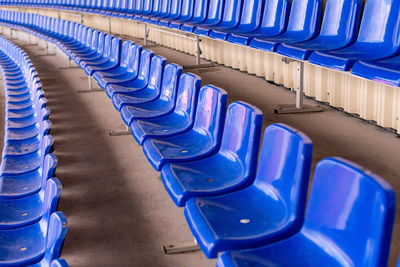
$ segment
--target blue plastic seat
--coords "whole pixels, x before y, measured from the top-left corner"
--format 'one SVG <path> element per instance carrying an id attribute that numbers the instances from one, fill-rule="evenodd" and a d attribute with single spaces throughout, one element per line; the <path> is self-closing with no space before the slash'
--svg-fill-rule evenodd
<path id="1" fill-rule="evenodd" d="M 108 42 L 106 42 L 105 50 L 102 58 L 101 58 L 94 60 L 85 60 L 80 62 L 80 66 L 85 68 L 84 69 L 86 73 L 86 74 L 92 76 L 95 71 L 102 71 L 111 69 L 119 65 L 120 57 L 120 53 L 121 39 L 119 38 L 112 37 L 112 41 L 109 44 L 109 46 L 107 46 Z M 106 36 L 106 40 L 107 38 L 109 36 Z"/>
<path id="2" fill-rule="evenodd" d="M 13 229 L 23 227 L 35 223 L 40 220 L 45 213 L 48 212 L 52 213 L 56 211 L 61 192 L 62 186 L 58 179 L 54 178 L 50 178 L 38 193 L 21 198 L 9 199 L 4 199 L 0 200 L 0 231 L 6 229 Z"/>
<path id="3" fill-rule="evenodd" d="M 237 31 L 241 31 L 241 28 L 238 28 L 242 20 L 242 16 L 248 17 L 252 18 L 254 13 L 261 11 L 258 7 L 258 1 L 254 1 L 251 4 L 249 1 L 239 0 L 225 0 L 224 5 L 221 22 L 216 25 L 214 25 L 208 35 L 213 38 L 217 39 L 226 40 L 229 33 L 232 33 Z M 251 21 L 247 21 L 248 24 L 254 23 Z"/>
<path id="4" fill-rule="evenodd" d="M 187 131 L 192 128 L 194 121 L 195 113 L 201 81 L 200 77 L 194 74 L 186 73 L 180 77 L 174 111 L 164 116 L 155 118 L 141 119 L 133 120 L 130 125 L 132 134 L 137 142 L 142 145 L 147 138 L 162 137 L 167 137 L 179 134 Z"/>
<path id="5" fill-rule="evenodd" d="M 160 97 L 150 102 L 126 105 L 123 105 L 120 111 L 121 112 L 121 116 L 125 123 L 129 126 L 134 119 L 152 118 L 159 117 L 166 115 L 172 112 L 175 106 L 175 101 L 177 92 L 178 82 L 180 78 L 182 71 L 182 67 L 175 64 L 169 64 L 165 66 L 160 93 Z"/>
<path id="6" fill-rule="evenodd" d="M 221 22 L 223 16 L 224 6 L 224 0 L 217 0 L 213 1 L 209 1 L 208 3 L 207 16 L 205 20 L 198 24 L 194 30 L 194 34 L 195 33 L 199 35 L 207 35 L 210 31 L 210 29 L 217 25 Z"/>
<path id="7" fill-rule="evenodd" d="M 318 36 L 310 41 L 294 44 L 281 44 L 277 50 L 278 53 L 289 57 L 301 60 L 307 60 L 313 50 L 324 51 L 334 50 L 346 47 L 351 44 L 356 40 L 359 24 L 362 4 L 362 0 L 328 0 L 326 4 L 322 22 L 321 29 Z"/>
<path id="8" fill-rule="evenodd" d="M 7 230 L 0 230 L 0 238 L 2 241 L 0 244 L 0 266 L 30 266 L 34 267 L 49 266 L 54 259 L 58 259 L 67 231 L 67 221 L 64 215 L 60 212 L 56 212 L 45 216 L 49 218 L 43 218 L 37 223 L 17 229 Z"/>
<path id="9" fill-rule="evenodd" d="M 47 179 L 52 177 L 54 172 L 57 165 L 57 160 L 54 159 L 54 157 L 49 158 L 47 153 L 42 153 L 43 157 L 40 164 L 40 168 L 33 171 L 22 174 L 10 175 L 0 175 L 0 199 L 13 198 L 18 198 L 27 196 L 38 192 L 44 186 Z M 43 139 L 49 138 L 48 136 Z"/>
<path id="10" fill-rule="evenodd" d="M 120 112 L 122 106 L 132 104 L 142 103 L 146 103 L 154 100 L 159 97 L 160 93 L 160 89 L 162 80 L 162 77 L 166 62 L 166 59 L 160 56 L 154 56 L 151 60 L 148 82 L 147 86 L 141 90 L 136 90 L 131 92 L 125 93 L 115 93 L 112 98 L 113 103 L 115 108 Z"/>
<path id="11" fill-rule="evenodd" d="M 141 59 L 142 47 L 137 45 L 132 44 L 129 48 L 127 58 L 124 59 L 124 64 L 127 66 L 125 70 L 118 74 L 113 75 L 109 74 L 105 75 L 106 72 L 95 72 L 94 75 L 100 73 L 98 78 L 96 79 L 98 83 L 101 88 L 106 89 L 107 85 L 110 84 L 124 82 L 136 79 L 140 70 L 141 60 L 146 61 L 148 59 L 145 57 Z M 147 55 L 148 52 L 144 53 Z"/>
<path id="12" fill-rule="evenodd" d="M 254 182 L 248 187 L 233 193 L 218 196 L 202 197 L 196 197 L 188 200 L 185 206 L 185 214 L 189 225 L 199 245 L 208 258 L 217 257 L 218 252 L 232 250 L 251 248 L 285 239 L 298 231 L 302 226 L 312 158 L 312 143 L 309 138 L 297 130 L 282 124 L 273 124 L 266 129 L 257 172 Z M 202 179 L 212 179 L 212 177 L 205 177 Z"/>
<path id="13" fill-rule="evenodd" d="M 390 243 L 395 212 L 395 193 L 389 184 L 381 178 L 362 167 L 348 161 L 338 158 L 328 158 L 319 162 L 315 171 L 311 192 L 304 224 L 300 231 L 288 239 L 258 248 L 240 251 L 232 251 L 224 253 L 218 260 L 217 266 L 221 267 L 242 266 L 306 266 L 310 267 L 325 266 L 329 267 L 338 266 L 387 266 Z"/>
<path id="14" fill-rule="evenodd" d="M 174 20 L 169 23 L 169 27 L 173 28 L 180 29 L 181 25 L 185 22 L 190 21 L 193 15 L 194 10 L 195 0 L 182 0 L 180 14 L 180 16 Z"/>
<path id="15" fill-rule="evenodd" d="M 24 155 L 12 156 L 7 156 L 3 158 L 1 163 L 0 172 L 2 176 L 13 175 L 26 174 L 24 173 L 32 172 L 40 168 L 41 165 L 46 154 L 48 154 L 54 143 L 54 139 L 51 135 L 47 135 L 42 138 L 41 143 L 41 149 L 33 153 L 28 154 Z"/>
<path id="16" fill-rule="evenodd" d="M 315 52 L 311 54 L 309 61 L 314 64 L 343 71 L 349 71 L 356 60 L 373 61 L 390 57 L 398 53 L 400 46 L 400 37 L 399 39 L 400 28 L 396 26 L 400 23 L 400 2 L 393 0 L 367 0 L 364 7 L 362 18 L 358 35 L 356 42 L 351 46 L 338 50 L 330 52 Z"/>
<path id="17" fill-rule="evenodd" d="M 93 49 L 86 51 L 82 51 L 82 54 L 79 54 L 73 51 L 68 50 L 64 51 L 64 52 L 72 58 L 75 62 L 77 64 L 83 69 L 85 66 L 85 64 L 80 65 L 80 63 L 86 61 L 86 60 L 90 62 L 90 60 L 94 61 L 103 58 L 104 62 L 107 58 L 104 58 L 104 53 L 109 46 L 111 41 L 111 36 L 105 34 L 105 33 L 101 32 L 98 34 L 97 41 L 96 49 L 97 50 Z M 80 41 L 75 41 L 78 42 Z"/>
<path id="18" fill-rule="evenodd" d="M 370 61 L 359 61 L 354 64 L 351 70 L 352 74 L 368 79 L 389 85 L 394 86 L 400 87 L 400 56 L 396 56 L 394 57 L 374 62 Z"/>
<path id="19" fill-rule="evenodd" d="M 13 156 L 20 156 L 29 154 L 37 152 L 40 148 L 40 143 L 42 142 L 43 136 L 47 135 L 49 131 L 51 126 L 51 122 L 47 120 L 40 123 L 38 135 L 34 137 L 29 139 L 19 140 L 7 140 L 4 145 L 2 156 L 2 158 Z"/>
<path id="20" fill-rule="evenodd" d="M 119 65 L 112 69 L 105 71 L 97 71 L 93 74 L 93 78 L 97 81 L 101 79 L 103 77 L 111 77 L 120 75 L 126 72 L 128 67 L 130 54 L 131 54 L 132 46 L 135 44 L 130 41 L 126 41 L 122 43 L 121 56 L 121 60 Z"/>
<path id="21" fill-rule="evenodd" d="M 136 72 L 136 77 L 133 76 L 135 72 L 126 76 L 117 77 L 111 82 L 109 78 L 107 82 L 106 89 L 107 94 L 111 99 L 115 93 L 128 93 L 139 90 L 143 89 L 147 86 L 148 82 L 150 67 L 151 60 L 154 54 L 151 50 L 144 49 L 140 56 L 140 61 L 139 68 Z"/>
<path id="22" fill-rule="evenodd" d="M 172 162 L 181 162 L 199 159 L 210 155 L 216 153 L 221 143 L 222 134 L 225 117 L 227 100 L 227 94 L 224 90 L 209 85 L 205 85 L 200 90 L 195 120 L 193 127 L 190 131 L 177 135 L 165 138 L 155 138 L 147 139 L 143 144 L 143 149 L 148 160 L 156 170 L 159 172 L 164 164 Z"/>
<path id="23" fill-rule="evenodd" d="M 315 37 L 319 33 L 321 14 L 322 4 L 322 0 L 293 0 L 290 9 L 290 13 L 285 30 L 279 35 L 268 35 L 256 37 L 249 42 L 251 47 L 268 51 L 275 52 L 279 43 L 295 43 L 309 40 Z M 281 12 L 278 14 L 282 14 L 281 19 L 285 19 L 283 14 L 287 14 L 285 9 L 285 13 Z M 273 29 L 277 28 L 274 24 Z"/>
<path id="24" fill-rule="evenodd" d="M 172 21 L 179 18 L 182 4 L 182 0 L 170 0 L 168 4 L 167 2 L 168 8 L 165 9 L 165 10 L 168 14 L 158 21 L 158 25 L 168 27 L 170 21 Z M 163 10 L 164 12 L 164 8 L 163 6 Z"/>
<path id="25" fill-rule="evenodd" d="M 221 144 L 218 153 L 208 157 L 194 161 L 178 163 L 168 163 L 163 166 L 161 172 L 161 178 L 169 194 L 176 205 L 180 207 L 184 206 L 187 200 L 193 197 L 199 196 L 216 195 L 226 193 L 237 190 L 252 183 L 255 175 L 261 130 L 262 119 L 262 115 L 261 111 L 254 107 L 242 102 L 235 102 L 229 105 L 224 126 Z"/>

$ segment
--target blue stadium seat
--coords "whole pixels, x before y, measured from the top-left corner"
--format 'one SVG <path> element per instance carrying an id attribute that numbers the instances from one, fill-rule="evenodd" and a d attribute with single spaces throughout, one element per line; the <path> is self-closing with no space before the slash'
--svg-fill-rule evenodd
<path id="1" fill-rule="evenodd" d="M 50 214 L 56 211 L 61 192 L 62 186 L 58 179 L 52 178 L 48 180 L 39 192 L 35 194 L 21 198 L 5 199 L 0 200 L 0 230 L 20 228 L 34 223 L 40 220 L 45 213 L 49 212 Z"/>
<path id="2" fill-rule="evenodd" d="M 319 162 L 316 168 L 304 224 L 300 231 L 290 238 L 259 248 L 240 251 L 232 251 L 224 253 L 218 260 L 217 266 L 221 267 L 242 266 L 307 266 L 311 267 L 324 266 L 387 266 L 390 243 L 395 212 L 395 193 L 389 184 L 381 178 L 362 167 L 348 161 L 338 158 L 328 158 Z"/>
<path id="3" fill-rule="evenodd" d="M 199 35 L 208 35 L 211 29 L 216 25 L 218 25 L 221 21 L 223 16 L 224 6 L 224 0 L 217 0 L 213 1 L 209 1 L 208 5 L 207 16 L 205 20 L 198 24 L 194 30 L 194 34 L 195 33 Z"/>
<path id="4" fill-rule="evenodd" d="M 180 16 L 176 19 L 170 22 L 169 27 L 173 28 L 180 29 L 181 25 L 185 22 L 190 21 L 193 15 L 194 10 L 195 0 L 182 0 Z"/>
<path id="5" fill-rule="evenodd" d="M 185 214 L 189 225 L 199 245 L 207 257 L 212 258 L 217 257 L 218 252 L 232 250 L 251 248 L 285 239 L 298 231 L 302 226 L 312 158 L 312 142 L 308 137 L 296 130 L 285 125 L 274 124 L 267 127 L 265 132 L 260 157 L 260 162 L 255 179 L 252 185 L 239 191 L 224 195 L 205 197 L 196 197 L 188 200 L 185 206 Z M 210 178 L 204 176 L 202 180 Z"/>
<path id="6" fill-rule="evenodd" d="M 95 71 L 103 71 L 111 69 L 119 65 L 120 57 L 120 53 L 121 39 L 119 38 L 112 37 L 112 40 L 109 47 L 105 46 L 105 50 L 102 58 L 95 60 L 85 60 L 80 62 L 80 67 L 84 66 L 84 69 L 87 75 L 92 76 Z M 106 41 L 108 37 L 109 36 L 106 36 Z M 108 45 L 107 41 L 106 42 Z"/>
<path id="7" fill-rule="evenodd" d="M 107 94 L 111 99 L 115 93 L 129 93 L 134 91 L 143 89 L 147 86 L 149 77 L 150 67 L 151 60 L 154 54 L 151 50 L 144 49 L 140 56 L 140 62 L 138 71 L 136 71 L 137 76 L 134 77 L 135 72 L 115 78 L 113 82 L 107 82 L 106 89 Z M 136 67 L 135 65 L 131 67 Z"/>
<path id="8" fill-rule="evenodd" d="M 161 16 L 162 2 L 164 0 L 153 0 L 152 8 L 150 13 L 148 14 L 147 15 L 146 22 L 150 23 L 155 24 L 159 21 L 158 20 L 157 18 Z"/>
<path id="9" fill-rule="evenodd" d="M 261 111 L 254 107 L 242 102 L 235 102 L 229 105 L 224 126 L 221 144 L 218 153 L 208 157 L 190 162 L 176 163 L 168 163 L 164 165 L 161 171 L 161 178 L 169 194 L 176 205 L 180 207 L 184 206 L 187 200 L 193 197 L 199 196 L 216 195 L 234 191 L 251 184 L 255 176 L 256 165 L 260 139 L 262 119 L 262 115 Z"/>
<path id="10" fill-rule="evenodd" d="M 396 56 L 390 58 L 374 62 L 370 61 L 359 61 L 354 64 L 351 70 L 352 74 L 368 79 L 372 80 L 389 85 L 394 86 L 400 87 L 400 56 Z"/>
<path id="11" fill-rule="evenodd" d="M 67 230 L 67 222 L 65 216 L 60 212 L 56 212 L 45 216 L 49 218 L 43 218 L 37 223 L 17 229 L 7 230 L 0 230 L 0 238 L 2 242 L 0 245 L 0 266 L 30 266 L 34 267 L 49 266 L 53 260 L 58 258 L 61 250 Z"/>
<path id="12" fill-rule="evenodd" d="M 305 42 L 293 44 L 281 44 L 277 50 L 278 53 L 289 57 L 301 60 L 308 60 L 309 56 L 313 50 L 324 51 L 334 50 L 346 47 L 351 44 L 356 40 L 358 29 L 362 4 L 362 0 L 328 0 L 326 4 L 321 27 L 319 34 L 316 38 Z"/>
<path id="13" fill-rule="evenodd" d="M 169 22 L 179 18 L 181 9 L 182 1 L 183 0 L 169 0 L 169 4 L 168 2 L 169 7 L 164 10 L 169 14 L 158 21 L 158 25 L 167 27 L 169 24 Z"/>
<path id="14" fill-rule="evenodd" d="M 268 51 L 275 52 L 279 43 L 295 43 L 309 40 L 315 37 L 319 33 L 321 15 L 322 5 L 322 0 L 293 0 L 291 5 L 289 17 L 285 31 L 276 36 L 263 36 L 257 37 L 250 41 L 250 45 L 251 47 Z M 280 19 L 284 19 L 283 15 Z M 284 14 L 283 12 L 278 14 Z"/>
<path id="15" fill-rule="evenodd" d="M 121 116 L 125 123 L 129 126 L 134 119 L 152 118 L 159 117 L 166 115 L 172 112 L 175 106 L 175 101 L 177 92 L 178 82 L 180 78 L 182 71 L 182 67 L 175 64 L 169 64 L 165 66 L 160 93 L 160 97 L 153 101 L 146 103 L 142 103 L 126 105 L 122 106 L 121 111 Z"/>
<path id="16" fill-rule="evenodd" d="M 0 170 L 0 174 L 3 176 L 10 176 L 24 174 L 38 170 L 41 166 L 45 156 L 48 154 L 54 143 L 54 139 L 51 135 L 47 135 L 42 138 L 41 143 L 41 149 L 33 153 L 24 155 L 12 156 L 7 156 L 2 159 Z"/>
<path id="17" fill-rule="evenodd" d="M 147 86 L 143 89 L 125 93 L 115 93 L 112 98 L 113 103 L 115 108 L 120 112 L 122 106 L 131 104 L 146 103 L 152 101 L 159 97 L 162 79 L 162 77 L 166 62 L 166 59 L 160 56 L 154 56 L 151 60 L 150 68 Z"/>
<path id="18" fill-rule="evenodd" d="M 146 65 L 141 65 L 141 59 L 145 63 L 148 59 L 147 57 L 141 58 L 142 51 L 142 47 L 134 44 L 130 45 L 127 57 L 124 59 L 123 64 L 127 64 L 127 67 L 118 72 L 121 72 L 112 74 L 108 72 L 95 72 L 94 75 L 96 80 L 101 88 L 106 89 L 108 84 L 114 84 L 129 81 L 137 78 L 140 71 L 140 65 L 144 71 Z M 96 79 L 96 74 L 99 73 L 99 75 Z M 143 54 L 148 55 L 148 51 Z"/>
<path id="19" fill-rule="evenodd" d="M 309 61 L 314 64 L 342 71 L 348 71 L 357 60 L 373 61 L 386 58 L 394 55 L 398 52 L 400 45 L 400 40 L 398 36 L 400 32 L 400 28 L 396 26 L 400 23 L 400 1 L 390 0 L 385 1 L 377 0 L 367 0 L 364 7 L 360 28 L 356 42 L 351 46 L 338 50 L 330 52 L 313 52 L 310 57 Z"/>
<path id="20" fill-rule="evenodd" d="M 29 154 L 37 152 L 40 148 L 40 144 L 42 140 L 43 136 L 47 135 L 51 127 L 51 123 L 48 119 L 38 123 L 39 125 L 39 130 L 38 135 L 34 137 L 29 139 L 19 140 L 8 140 L 4 144 L 3 152 L 2 154 L 2 158 L 9 156 L 20 156 Z"/>
<path id="21" fill-rule="evenodd" d="M 186 73 L 180 77 L 175 107 L 173 112 L 161 117 L 144 119 L 133 120 L 130 125 L 132 134 L 137 142 L 142 145 L 146 138 L 161 137 L 166 137 L 176 135 L 187 131 L 192 128 L 194 121 L 195 113 L 201 81 L 200 77 L 194 74 Z"/>
<path id="22" fill-rule="evenodd" d="M 57 165 L 57 160 L 53 157 L 46 154 L 41 162 L 40 168 L 33 171 L 22 174 L 10 175 L 4 175 L 0 176 L 0 202 L 2 199 L 17 198 L 24 197 L 39 192 L 41 188 L 45 185 L 46 181 L 53 176 Z"/>
<path id="23" fill-rule="evenodd" d="M 121 59 L 120 64 L 112 69 L 105 71 L 97 71 L 93 74 L 93 78 L 98 82 L 100 81 L 102 77 L 109 77 L 118 76 L 126 72 L 129 64 L 130 54 L 131 56 L 132 46 L 135 44 L 130 41 L 125 41 L 122 46 L 121 53 Z"/>
<path id="24" fill-rule="evenodd" d="M 215 153 L 220 147 L 226 110 L 227 98 L 227 93 L 222 89 L 214 87 L 210 85 L 205 85 L 200 90 L 198 104 L 193 128 L 187 132 L 177 135 L 165 138 L 155 138 L 147 139 L 143 144 L 143 149 L 148 160 L 156 170 L 159 172 L 164 164 L 172 162 L 182 162 L 200 159 Z"/>

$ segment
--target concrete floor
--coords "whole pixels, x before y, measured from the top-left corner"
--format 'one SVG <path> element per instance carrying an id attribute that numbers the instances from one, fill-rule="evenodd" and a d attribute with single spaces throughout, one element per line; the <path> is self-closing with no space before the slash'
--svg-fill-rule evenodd
<path id="1" fill-rule="evenodd" d="M 63 192 L 59 208 L 68 217 L 69 229 L 62 255 L 72 266 L 215 266 L 215 260 L 209 260 L 200 252 L 164 256 L 161 245 L 171 242 L 185 242 L 193 239 L 183 215 L 183 210 L 176 207 L 170 199 L 159 178 L 159 173 L 155 171 L 147 161 L 140 147 L 131 136 L 109 137 L 109 130 L 124 129 L 124 125 L 119 115 L 104 92 L 77 94 L 77 89 L 87 88 L 87 76 L 79 69 L 60 70 L 57 68 L 65 64 L 59 56 L 36 56 L 44 51 L 37 46 L 26 46 L 25 48 L 37 68 L 43 83 L 53 125 L 51 133 L 55 138 L 55 152 L 60 161 L 55 175 L 63 182 Z M 263 79 L 221 66 L 211 68 L 190 70 L 203 78 L 203 84 L 212 84 L 225 89 L 229 95 L 229 102 L 240 100 L 248 102 L 260 108 L 264 113 L 264 127 L 272 123 L 279 122 L 286 123 L 304 132 L 312 139 L 314 144 L 313 167 L 321 159 L 328 156 L 339 156 L 353 161 L 370 169 L 383 177 L 392 185 L 396 192 L 400 192 L 400 152 L 400 141 L 396 135 L 339 111 L 329 107 L 322 113 L 287 115 L 274 115 L 273 108 L 278 104 L 290 104 L 295 102 L 295 95 L 286 89 L 270 84 Z M 166 57 L 169 62 L 174 62 L 182 65 L 194 63 L 194 57 L 163 47 L 158 46 L 151 48 L 155 53 Z M 395 266 L 400 246 L 400 235 L 399 212 L 397 212 L 390 257 L 390 266 Z M 312 100 L 305 100 L 309 104 L 317 104 Z M 14 41 L 20 46 L 22 41 Z M 0 113 L 1 120 L 5 117 Z"/>

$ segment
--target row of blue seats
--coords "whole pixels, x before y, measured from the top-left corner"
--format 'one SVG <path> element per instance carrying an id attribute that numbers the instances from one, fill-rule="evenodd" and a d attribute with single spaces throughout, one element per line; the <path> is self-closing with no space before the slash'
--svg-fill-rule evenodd
<path id="1" fill-rule="evenodd" d="M 54 140 L 49 134 L 51 123 L 48 119 L 50 112 L 46 104 L 38 75 L 26 53 L 6 39 L 0 36 L 0 67 L 4 83 L 6 98 L 6 117 L 4 145 L 0 170 L 0 266 L 68 266 L 64 260 L 59 259 L 60 250 L 67 230 L 66 220 L 62 212 L 56 212 L 62 186 L 59 180 L 53 176 L 57 163 L 57 157 L 51 152 Z"/>
<path id="2" fill-rule="evenodd" d="M 185 214 L 191 229 L 204 253 L 209 257 L 216 257 L 219 252 L 225 252 L 218 260 L 218 266 L 268 265 L 335 266 L 349 265 L 362 266 L 386 266 L 395 211 L 395 195 L 393 190 L 383 179 L 355 164 L 339 158 L 324 159 L 317 165 L 306 216 L 305 209 L 312 155 L 312 144 L 309 138 L 297 130 L 282 124 L 272 124 L 265 130 L 258 167 L 257 163 L 263 114 L 257 108 L 242 102 L 233 102 L 227 107 L 227 93 L 222 89 L 210 85 L 200 86 L 201 78 L 191 73 L 182 73 L 182 67 L 174 64 L 167 64 L 165 59 L 127 40 L 121 46 L 121 40 L 78 24 L 32 15 L 25 15 L 23 26 L 10 25 L 27 31 L 57 45 L 90 75 L 94 77 L 110 98 L 137 141 L 142 145 L 145 154 L 155 169 L 161 171 L 161 177 L 166 189 L 178 207 L 185 207 Z M 35 27 L 28 23 L 30 16 L 35 17 Z"/>
<path id="3" fill-rule="evenodd" d="M 399 21 L 400 2 L 395 0 L 369 0 L 363 5 L 361 0 L 327 0 L 324 9 L 322 0 L 170 0 L 112 0 L 108 1 L 80 0 L 62 1 L 64 0 L 22 1 L 10 0 L 12 1 L 0 1 L 1 5 L 59 8 L 75 11 L 92 12 L 99 14 L 126 18 L 176 29 L 261 49 L 299 60 L 307 60 L 311 63 L 325 67 L 342 71 L 351 71 L 355 75 L 400 87 L 399 58 L 400 54 Z"/>

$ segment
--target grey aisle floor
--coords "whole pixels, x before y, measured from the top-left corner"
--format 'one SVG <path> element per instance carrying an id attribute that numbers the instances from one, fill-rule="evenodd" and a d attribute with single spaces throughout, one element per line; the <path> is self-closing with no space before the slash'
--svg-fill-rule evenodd
<path id="1" fill-rule="evenodd" d="M 37 69 L 43 84 L 53 124 L 51 133 L 55 138 L 55 152 L 60 161 L 55 175 L 63 182 L 63 192 L 59 207 L 66 215 L 69 223 L 69 229 L 62 256 L 73 266 L 215 266 L 215 260 L 209 260 L 200 252 L 171 255 L 163 255 L 162 244 L 191 241 L 192 237 L 183 215 L 183 210 L 176 207 L 170 199 L 160 180 L 159 175 L 146 160 L 141 148 L 130 135 L 114 137 L 109 136 L 109 130 L 124 130 L 124 125 L 118 113 L 104 92 L 78 94 L 77 90 L 87 88 L 87 76 L 79 69 L 59 70 L 65 63 L 60 56 L 36 56 L 44 51 L 37 46 L 24 46 Z M 306 133 L 312 140 L 314 145 L 313 166 L 321 159 L 328 156 L 339 156 L 351 160 L 368 168 L 385 178 L 398 193 L 400 189 L 400 139 L 394 134 L 329 107 L 321 113 L 278 115 L 272 111 L 277 104 L 290 104 L 295 102 L 295 95 L 284 88 L 270 84 L 263 79 L 221 66 L 211 68 L 190 70 L 203 78 L 203 84 L 212 84 L 225 89 L 229 95 L 229 102 L 240 100 L 248 102 L 260 108 L 264 114 L 263 126 L 278 122 L 288 124 Z M 194 57 L 160 46 L 150 48 L 157 54 L 165 56 L 169 62 L 181 64 L 193 64 Z M 399 211 L 397 213 L 391 249 L 390 265 L 394 267 L 400 247 Z M 309 104 L 317 104 L 312 100 L 305 100 Z M 20 46 L 22 41 L 15 41 Z"/>

